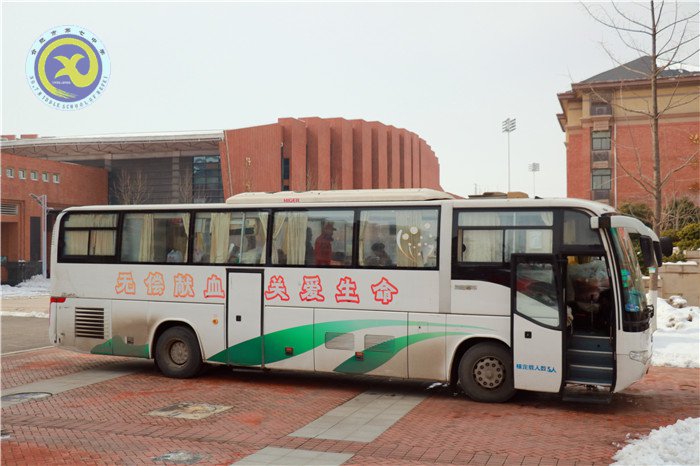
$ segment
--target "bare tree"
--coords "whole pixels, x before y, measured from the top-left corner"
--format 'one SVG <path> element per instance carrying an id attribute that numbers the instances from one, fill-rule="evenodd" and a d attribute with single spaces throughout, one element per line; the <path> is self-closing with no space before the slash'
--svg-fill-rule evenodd
<path id="1" fill-rule="evenodd" d="M 182 203 L 187 203 L 206 202 L 207 198 L 207 191 L 203 186 L 194 184 L 193 177 L 193 172 L 191 169 L 183 170 L 178 187 L 178 200 Z"/>
<path id="2" fill-rule="evenodd" d="M 113 186 L 116 199 L 121 204 L 143 204 L 150 198 L 151 191 L 147 176 L 141 172 L 131 173 L 123 169 L 118 172 Z"/>
<path id="3" fill-rule="evenodd" d="M 659 106 L 658 81 L 672 69 L 685 63 L 698 53 L 697 43 L 698 37 L 696 22 L 699 12 L 695 11 L 687 14 L 681 14 L 679 5 L 675 2 L 673 10 L 664 12 L 665 2 L 661 1 L 658 10 L 655 1 L 651 0 L 648 5 L 642 4 L 625 4 L 624 8 L 613 2 L 607 8 L 600 5 L 582 5 L 595 21 L 615 31 L 621 42 L 628 48 L 649 59 L 650 65 L 648 70 L 629 67 L 615 56 L 606 45 L 602 44 L 604 49 L 613 61 L 633 74 L 638 75 L 640 80 L 649 80 L 650 92 L 646 109 L 633 108 L 617 102 L 613 98 L 595 93 L 597 98 L 624 110 L 628 113 L 647 116 L 651 129 L 651 157 L 653 164 L 653 175 L 650 179 L 643 171 L 643 162 L 638 151 L 635 168 L 620 164 L 621 169 L 653 198 L 653 229 L 659 233 L 663 217 L 663 205 L 662 190 L 674 174 L 696 161 L 698 157 L 698 151 L 687 154 L 681 162 L 675 166 L 662 170 L 662 156 L 659 143 L 659 120 L 666 112 L 697 100 L 698 95 L 684 96 L 676 95 L 678 83 L 665 105 Z M 643 14 L 633 14 L 630 7 L 636 8 Z M 697 4 L 691 4 L 696 11 Z"/>

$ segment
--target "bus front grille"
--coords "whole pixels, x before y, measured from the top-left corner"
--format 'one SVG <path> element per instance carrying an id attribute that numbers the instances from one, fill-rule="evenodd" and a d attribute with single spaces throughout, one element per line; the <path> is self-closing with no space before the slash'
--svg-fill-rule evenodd
<path id="1" fill-rule="evenodd" d="M 100 308 L 75 308 L 75 336 L 78 337 L 104 339 L 104 309 Z"/>

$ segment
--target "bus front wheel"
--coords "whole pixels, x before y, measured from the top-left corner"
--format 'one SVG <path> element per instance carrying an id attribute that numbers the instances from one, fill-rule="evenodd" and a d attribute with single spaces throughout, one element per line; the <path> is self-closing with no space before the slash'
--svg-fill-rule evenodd
<path id="1" fill-rule="evenodd" d="M 483 402 L 504 402 L 511 398 L 515 392 L 513 378 L 513 365 L 511 353 L 503 346 L 493 343 L 480 343 L 471 348 L 462 356 L 459 366 L 459 383 L 466 394 L 473 400 Z"/>
<path id="2" fill-rule="evenodd" d="M 196 335 L 188 328 L 178 326 L 167 329 L 157 340 L 156 347 L 155 361 L 157 366 L 164 375 L 175 378 L 189 378 L 195 376 L 201 369 L 203 364 L 200 349 Z"/>

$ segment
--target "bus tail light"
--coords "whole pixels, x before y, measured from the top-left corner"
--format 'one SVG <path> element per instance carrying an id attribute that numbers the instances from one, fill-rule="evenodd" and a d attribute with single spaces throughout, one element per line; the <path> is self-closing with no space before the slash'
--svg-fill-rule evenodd
<path id="1" fill-rule="evenodd" d="M 285 355 L 289 356 L 293 355 L 294 351 L 293 347 L 285 347 Z"/>
<path id="2" fill-rule="evenodd" d="M 63 303 L 65 302 L 67 298 L 65 297 L 53 297 L 53 295 L 50 299 L 50 303 Z"/>
<path id="3" fill-rule="evenodd" d="M 364 360 L 364 352 L 355 352 L 355 357 L 356 359 L 361 361 Z"/>

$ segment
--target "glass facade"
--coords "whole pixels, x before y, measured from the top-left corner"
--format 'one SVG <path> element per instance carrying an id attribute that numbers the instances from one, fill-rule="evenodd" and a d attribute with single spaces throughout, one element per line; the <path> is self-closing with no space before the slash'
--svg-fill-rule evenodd
<path id="1" fill-rule="evenodd" d="M 192 180 L 193 188 L 193 203 L 210 203 L 223 202 L 223 191 L 221 175 L 220 156 L 199 156 L 193 158 Z"/>

